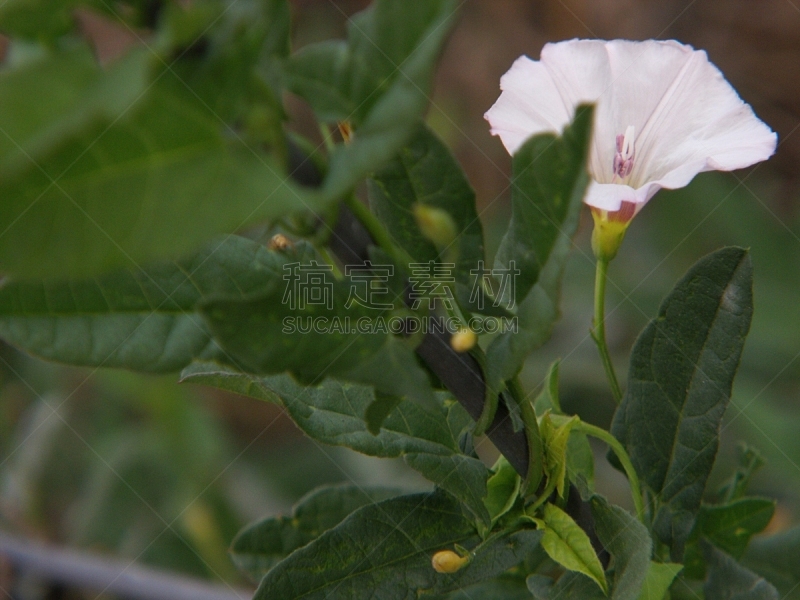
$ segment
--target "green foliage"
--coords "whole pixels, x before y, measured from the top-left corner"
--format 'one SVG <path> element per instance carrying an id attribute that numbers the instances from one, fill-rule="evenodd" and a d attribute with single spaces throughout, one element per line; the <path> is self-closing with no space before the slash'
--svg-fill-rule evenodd
<path id="1" fill-rule="evenodd" d="M 572 245 L 572 237 L 577 227 L 584 192 L 588 182 L 585 166 L 588 142 L 591 133 L 593 109 L 579 106 L 573 124 L 566 128 L 561 138 L 546 134 L 533 137 L 518 150 L 513 159 L 512 198 L 512 220 L 495 259 L 495 268 L 519 270 L 512 298 L 510 288 L 503 297 L 507 307 L 516 305 L 519 332 L 505 332 L 493 340 L 487 351 L 487 379 L 490 390 L 500 390 L 503 383 L 517 375 L 526 357 L 546 340 L 558 315 L 557 303 L 561 276 Z"/>
<path id="2" fill-rule="evenodd" d="M 219 353 L 197 309 L 198 303 L 206 297 L 237 295 L 255 285 L 265 274 L 272 273 L 275 280 L 282 277 L 282 264 L 289 258 L 243 238 L 229 236 L 212 243 L 193 256 L 179 262 L 158 264 L 145 269 L 126 269 L 93 278 L 62 281 L 10 281 L 0 289 L 0 335 L 9 342 L 41 357 L 75 365 L 119 367 L 148 372 L 172 372 L 186 366 L 195 358 Z M 301 260 L 314 254 L 308 244 L 298 244 L 291 253 L 292 260 Z"/>
<path id="3" fill-rule="evenodd" d="M 0 264 L 5 271 L 28 277 L 84 276 L 119 266 L 137 266 L 144 262 L 188 252 L 218 233 L 232 231 L 249 223 L 324 205 L 320 199 L 288 181 L 281 160 L 280 109 L 263 102 L 252 116 L 246 107 L 270 95 L 268 83 L 258 83 L 256 71 L 271 63 L 260 54 L 265 41 L 287 35 L 288 22 L 265 10 L 245 17 L 238 9 L 214 21 L 210 54 L 180 61 L 169 70 L 163 57 L 151 49 L 136 48 L 107 69 L 101 69 L 87 49 L 75 44 L 8 68 L 0 76 L 0 126 L 7 133 L 0 142 L 1 195 L 6 198 L 0 210 Z M 273 147 L 267 150 L 231 130 L 222 119 L 244 114 L 255 119 L 250 133 Z M 252 28 L 247 36 L 236 35 L 245 21 Z M 220 93 L 218 74 L 225 73 L 225 93 Z"/>
<path id="4" fill-rule="evenodd" d="M 574 416 L 561 425 L 556 426 L 551 420 L 549 414 L 545 413 L 540 422 L 540 428 L 545 458 L 545 473 L 549 481 L 553 480 L 559 496 L 563 498 L 567 479 L 567 456 L 568 444 L 572 428 L 579 421 L 578 417 Z"/>
<path id="5" fill-rule="evenodd" d="M 774 514 L 775 502 L 764 498 L 745 497 L 723 505 L 701 505 L 685 556 L 686 576 L 702 580 L 706 572 L 706 565 L 699 547 L 700 538 L 704 539 L 738 560 L 742 557 L 752 536 L 764 530 Z"/>
<path id="6" fill-rule="evenodd" d="M 544 510 L 541 519 L 536 519 L 537 525 L 543 532 L 541 543 L 550 558 L 570 571 L 586 575 L 607 595 L 608 585 L 600 560 L 592 547 L 590 539 L 581 527 L 564 511 L 550 503 L 544 505 Z"/>
<path id="7" fill-rule="evenodd" d="M 580 107 L 562 135 L 536 135 L 512 157 L 512 217 L 493 264 L 514 281 L 479 277 L 491 306 L 478 306 L 474 285 L 485 256 L 483 232 L 470 183 L 444 143 L 422 124 L 435 62 L 454 19 L 458 0 L 377 0 L 348 22 L 347 39 L 310 44 L 290 54 L 290 7 L 286 0 L 100 3 L 89 0 L 9 0 L 0 7 L 0 30 L 10 35 L 11 55 L 0 75 L 0 271 L 0 337 L 31 354 L 62 363 L 156 373 L 182 370 L 182 379 L 277 403 L 313 440 L 376 457 L 400 458 L 436 485 L 432 493 L 401 496 L 398 490 L 337 486 L 318 490 L 299 501 L 290 516 L 263 519 L 238 534 L 230 552 L 235 563 L 261 583 L 255 599 L 352 598 L 464 600 L 472 598 L 663 600 L 678 573 L 705 586 L 705 598 L 773 599 L 797 586 L 797 532 L 749 542 L 771 519 L 776 504 L 744 493 L 761 457 L 744 451 L 739 468 L 711 505 L 701 504 L 719 443 L 720 427 L 752 315 L 752 273 L 747 250 L 727 247 L 699 261 L 671 292 L 634 347 L 627 392 L 613 420 L 613 432 L 631 459 L 605 430 L 562 411 L 556 361 L 534 405 L 517 379 L 525 361 L 546 340 L 558 315 L 559 289 L 588 182 L 586 163 L 592 129 L 593 107 Z M 115 476 L 150 485 L 146 506 L 191 507 L 174 518 L 198 555 L 217 573 L 231 568 L 222 550 L 229 525 L 216 513 L 235 511 L 219 496 L 204 497 L 204 469 L 232 462 L 206 416 L 158 395 L 146 401 L 165 437 L 140 424 L 101 444 Z M 443 371 L 467 356 L 416 354 L 421 336 L 390 333 L 385 319 L 429 314 L 408 304 L 410 262 L 454 265 L 455 319 L 478 313 L 517 318 L 517 326 L 470 350 L 484 379 L 471 399 L 450 394 L 461 391 Z M 489 430 L 501 392 L 527 446 L 530 472 L 522 479 L 505 457 L 489 470 L 474 452 L 472 439 Z M 102 67 L 80 35 L 73 10 L 78 4 L 99 10 L 133 31 L 148 31 L 144 42 Z M 392 301 L 375 310 L 350 301 L 357 282 L 336 260 L 336 245 L 352 242 L 376 264 L 394 263 L 397 275 L 387 286 Z M 133 523 L 121 518 L 109 534 L 100 531 L 111 515 L 132 509 L 105 470 L 90 475 L 97 498 L 79 506 L 83 539 L 115 546 Z M 593 494 L 594 460 L 587 433 L 610 443 L 630 479 L 638 518 Z M 284 90 L 309 103 L 324 133 L 335 122 L 353 130 L 324 154 L 308 139 L 285 131 Z M 322 273 L 323 303 L 303 301 L 293 281 L 301 264 Z M 344 203 L 373 239 L 347 240 L 345 218 L 332 233 Z M 438 573 L 430 560 L 440 550 L 460 554 L 452 573 Z M 291 177 L 310 160 L 316 173 L 319 189 L 304 188 Z M 473 431 L 469 414 L 485 388 L 485 408 Z M 366 179 L 372 214 L 354 194 Z M 288 230 L 294 239 L 273 237 L 268 247 L 255 240 Z M 646 512 L 636 477 L 640 477 L 650 502 Z M 156 470 L 141 468 L 147 456 L 157 462 Z M 242 237 L 231 233 L 258 223 Z"/>
<path id="8" fill-rule="evenodd" d="M 5 34 L 51 43 L 58 37 L 67 33 L 73 29 L 74 25 L 72 13 L 75 8 L 82 5 L 86 5 L 97 8 L 104 3 L 94 0 L 9 0 L 0 7 L 0 30 Z"/>
<path id="9" fill-rule="evenodd" d="M 518 563 L 537 543 L 542 534 L 529 530 L 495 536 L 480 544 L 471 522 L 462 515 L 459 504 L 442 492 L 399 497 L 361 508 L 340 524 L 292 554 L 268 573 L 257 590 L 255 599 L 279 598 L 290 600 L 297 598 L 328 598 L 333 595 L 354 600 L 379 597 L 387 600 L 413 598 L 420 592 L 441 593 L 458 589 L 498 575 Z M 431 566 L 431 557 L 438 551 L 452 548 L 456 544 L 466 546 L 473 554 L 468 564 L 454 574 L 438 574 Z"/>
<path id="10" fill-rule="evenodd" d="M 663 600 L 675 577 L 682 571 L 683 565 L 672 563 L 659 563 L 651 561 L 639 596 L 639 600 Z"/>
<path id="11" fill-rule="evenodd" d="M 458 403 L 441 394 L 436 411 L 429 411 L 408 400 L 402 401 L 383 422 L 377 435 L 370 432 L 366 422 L 366 413 L 375 401 L 374 393 L 369 387 L 344 383 L 330 379 L 315 387 L 303 387 L 287 376 L 257 378 L 212 364 L 192 366 L 184 372 L 183 381 L 207 382 L 234 391 L 253 389 L 253 397 L 266 398 L 280 397 L 294 421 L 311 437 L 325 444 L 345 446 L 367 455 L 381 457 L 403 457 L 410 466 L 456 497 L 487 526 L 491 519 L 483 501 L 487 493 L 488 470 L 479 459 L 463 454 L 459 447 L 459 439 L 470 423 L 469 417 Z"/>
<path id="12" fill-rule="evenodd" d="M 475 196 L 463 172 L 444 144 L 426 127 L 420 126 L 414 137 L 387 166 L 378 171 L 369 181 L 370 207 L 396 241 L 416 263 L 425 263 L 432 261 L 456 266 L 448 268 L 446 276 L 455 278 L 462 303 L 469 300 L 471 289 L 471 272 L 479 268 L 479 262 L 484 260 L 484 247 L 482 229 L 475 205 Z M 419 231 L 413 212 L 416 205 L 444 210 L 450 216 L 455 226 L 457 238 L 441 251 Z"/>
<path id="13" fill-rule="evenodd" d="M 636 470 L 657 500 L 653 529 L 660 539 L 671 546 L 673 557 L 680 558 L 700 506 L 702 495 L 717 452 L 720 423 L 729 399 L 732 384 L 752 315 L 752 268 L 746 249 L 724 248 L 702 259 L 688 272 L 661 306 L 658 317 L 650 323 L 638 339 L 633 351 L 626 395 L 615 416 L 611 431 L 625 446 Z"/>
<path id="14" fill-rule="evenodd" d="M 238 534 L 231 544 L 231 557 L 237 567 L 245 571 L 257 582 L 272 568 L 295 550 L 304 546 L 338 524 L 358 508 L 399 495 L 399 490 L 380 488 L 362 488 L 351 485 L 344 485 L 321 488 L 310 493 L 299 501 L 294 508 L 290 517 L 275 517 L 267 518 L 248 526 Z"/>
<path id="15" fill-rule="evenodd" d="M 330 198 L 338 198 L 347 193 L 362 179 L 391 159 L 400 148 L 409 141 L 427 103 L 433 66 L 452 22 L 457 5 L 456 0 L 431 0 L 420 5 L 403 0 L 377 0 L 369 8 L 349 20 L 348 39 L 323 42 L 304 47 L 292 56 L 286 66 L 286 86 L 310 103 L 321 122 L 351 121 L 356 133 L 352 143 L 337 147 L 330 159 L 330 169 L 324 185 L 324 194 Z"/>
<path id="16" fill-rule="evenodd" d="M 489 513 L 493 524 L 512 508 L 519 495 L 521 482 L 520 477 L 505 458 L 501 456 L 493 468 L 493 472 L 487 482 L 487 493 L 484 503 Z"/>
<path id="17" fill-rule="evenodd" d="M 610 505 L 602 496 L 594 496 L 590 501 L 595 524 L 595 531 L 599 540 L 612 557 L 614 571 L 609 573 L 610 591 L 609 597 L 613 600 L 637 600 L 649 569 L 652 544 L 649 533 L 644 525 L 622 508 Z"/>

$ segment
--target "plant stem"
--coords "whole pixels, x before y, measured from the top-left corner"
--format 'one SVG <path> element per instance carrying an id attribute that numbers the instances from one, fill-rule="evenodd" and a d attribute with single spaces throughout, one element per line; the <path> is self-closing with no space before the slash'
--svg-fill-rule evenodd
<path id="1" fill-rule="evenodd" d="M 525 513 L 530 516 L 534 515 L 536 510 L 542 506 L 556 489 L 556 483 L 555 478 L 551 478 L 547 483 L 546 488 L 533 504 L 525 508 Z"/>
<path id="2" fill-rule="evenodd" d="M 517 376 L 507 383 L 509 391 L 520 410 L 528 445 L 528 469 L 524 484 L 524 492 L 537 489 L 543 474 L 543 446 L 537 418 L 532 404 L 528 399 Z"/>
<path id="3" fill-rule="evenodd" d="M 609 352 L 606 344 L 604 307 L 605 303 L 605 292 L 607 277 L 608 259 L 598 258 L 596 268 L 593 326 L 592 337 L 597 345 L 615 402 L 619 404 L 622 399 L 622 392 L 616 376 Z"/>
<path id="4" fill-rule="evenodd" d="M 377 245 L 382 249 L 401 267 L 408 268 L 408 265 L 415 262 L 405 251 L 395 245 L 393 241 L 381 222 L 370 212 L 369 208 L 358 200 L 355 196 L 351 194 L 345 198 L 345 204 L 352 211 L 356 217 L 366 229 Z"/>
<path id="5" fill-rule="evenodd" d="M 641 522 L 647 525 L 644 503 L 641 490 L 641 486 L 636 472 L 626 451 L 617 439 L 607 431 L 599 427 L 580 421 L 579 421 L 574 425 L 574 429 L 597 438 L 605 442 L 614 451 L 623 467 L 629 480 L 629 483 L 637 516 Z"/>

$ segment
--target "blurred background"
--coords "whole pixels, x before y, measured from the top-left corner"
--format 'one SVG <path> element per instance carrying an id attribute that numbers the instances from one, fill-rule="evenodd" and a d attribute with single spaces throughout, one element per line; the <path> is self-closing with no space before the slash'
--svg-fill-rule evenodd
<path id="1" fill-rule="evenodd" d="M 800 520 L 800 280 L 800 66 L 800 2 L 784 0 L 464 0 L 461 19 L 448 43 L 438 70 L 428 122 L 451 146 L 475 188 L 491 256 L 508 219 L 510 159 L 481 116 L 499 95 L 499 78 L 521 53 L 536 59 L 544 42 L 575 38 L 677 39 L 703 49 L 743 97 L 780 136 L 775 158 L 746 171 L 700 175 L 687 189 L 660 193 L 637 217 L 611 270 L 607 304 L 609 341 L 622 380 L 635 336 L 655 313 L 662 298 L 696 259 L 722 245 L 750 246 L 755 270 L 755 316 L 723 432 L 723 445 L 714 476 L 721 482 L 733 470 L 739 441 L 759 449 L 767 462 L 750 491 L 779 499 L 771 531 L 780 530 Z M 5 530 L 63 545 L 102 551 L 168 569 L 239 585 L 243 583 L 227 559 L 226 549 L 236 531 L 253 518 L 285 512 L 305 493 L 323 483 L 393 484 L 423 490 L 427 483 L 399 461 L 371 459 L 341 448 L 324 447 L 304 437 L 276 405 L 176 382 L 176 377 L 156 378 L 104 370 L 69 369 L 30 358 L 7 346 L 0 348 L 0 522 Z M 590 335 L 594 263 L 589 246 L 590 218 L 586 213 L 563 287 L 562 318 L 551 341 L 531 359 L 522 376 L 528 390 L 537 390 L 551 361 L 561 358 L 562 404 L 588 421 L 607 427 L 614 408 Z M 295 46 L 344 34 L 348 16 L 368 5 L 366 0 L 293 0 Z M 609 467 L 597 447 L 598 489 L 625 506 L 629 501 L 626 481 Z M 110 24 L 89 17 L 87 30 L 109 54 L 125 47 L 130 37 Z M 292 128 L 320 141 L 309 112 L 296 98 L 288 98 Z M 493 458 L 488 442 L 479 443 L 482 457 Z M 0 562 L 0 586 L 8 575 Z"/>

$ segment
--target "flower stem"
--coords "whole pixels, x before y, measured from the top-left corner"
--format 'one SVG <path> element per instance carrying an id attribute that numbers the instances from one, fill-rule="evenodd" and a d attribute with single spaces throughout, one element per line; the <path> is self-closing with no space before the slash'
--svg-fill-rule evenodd
<path id="1" fill-rule="evenodd" d="M 593 328 L 591 334 L 598 348 L 614 399 L 617 404 L 621 402 L 622 394 L 606 343 L 605 328 L 605 292 L 609 260 L 598 257 L 596 267 Z"/>
<path id="2" fill-rule="evenodd" d="M 647 525 L 643 498 L 641 490 L 641 486 L 636 472 L 625 449 L 616 438 L 607 431 L 599 427 L 580 421 L 579 421 L 574 425 L 574 429 L 597 438 L 606 443 L 615 453 L 623 467 L 628 478 L 632 496 L 637 516 L 641 522 Z"/>

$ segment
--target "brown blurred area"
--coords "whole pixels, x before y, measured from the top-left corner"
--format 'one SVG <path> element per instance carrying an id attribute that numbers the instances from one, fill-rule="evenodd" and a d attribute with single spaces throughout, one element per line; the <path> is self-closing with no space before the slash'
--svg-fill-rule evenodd
<path id="1" fill-rule="evenodd" d="M 451 37 L 439 67 L 431 117 L 440 133 L 445 133 L 477 191 L 480 205 L 487 206 L 506 191 L 509 160 L 499 141 L 491 139 L 482 116 L 499 95 L 499 78 L 522 53 L 537 59 L 542 46 L 548 42 L 576 38 L 676 39 L 704 50 L 742 96 L 779 135 L 780 145 L 776 157 L 758 169 L 778 178 L 783 193 L 777 194 L 778 210 L 787 212 L 800 184 L 800 114 L 800 0 L 464 0 L 460 20 Z M 344 15 L 354 13 L 369 4 L 366 0 L 293 0 L 301 44 L 305 41 L 303 29 L 328 20 L 332 34 L 342 35 Z"/>

